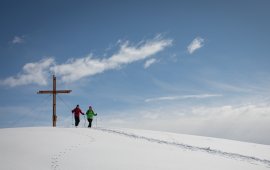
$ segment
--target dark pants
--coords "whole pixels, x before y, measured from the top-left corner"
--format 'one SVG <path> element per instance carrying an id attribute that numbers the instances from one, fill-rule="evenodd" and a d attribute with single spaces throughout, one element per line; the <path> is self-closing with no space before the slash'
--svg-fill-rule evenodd
<path id="1" fill-rule="evenodd" d="M 75 119 L 75 125 L 77 128 L 78 124 L 79 126 L 80 118 L 76 116 L 74 117 Z"/>
<path id="2" fill-rule="evenodd" d="M 87 126 L 91 128 L 92 124 L 92 121 L 93 119 L 88 118 L 89 125 Z"/>

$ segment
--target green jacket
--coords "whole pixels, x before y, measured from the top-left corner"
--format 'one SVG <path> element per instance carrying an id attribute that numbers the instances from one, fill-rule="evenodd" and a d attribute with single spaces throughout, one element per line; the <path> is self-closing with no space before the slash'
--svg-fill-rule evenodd
<path id="1" fill-rule="evenodd" d="M 88 109 L 86 113 L 87 117 L 87 119 L 93 119 L 93 117 L 97 115 L 97 113 L 96 115 L 92 109 Z"/>

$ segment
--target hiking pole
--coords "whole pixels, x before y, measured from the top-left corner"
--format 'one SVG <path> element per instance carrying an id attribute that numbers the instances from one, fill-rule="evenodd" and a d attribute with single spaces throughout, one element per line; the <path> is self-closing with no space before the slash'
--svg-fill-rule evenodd
<path id="1" fill-rule="evenodd" d="M 86 116 L 84 114 L 84 127 L 86 127 Z"/>
<path id="2" fill-rule="evenodd" d="M 73 112 L 72 115 L 72 126 L 74 126 L 74 121 Z"/>
<path id="3" fill-rule="evenodd" d="M 97 120 L 98 118 L 96 116 L 96 129 L 97 127 Z"/>

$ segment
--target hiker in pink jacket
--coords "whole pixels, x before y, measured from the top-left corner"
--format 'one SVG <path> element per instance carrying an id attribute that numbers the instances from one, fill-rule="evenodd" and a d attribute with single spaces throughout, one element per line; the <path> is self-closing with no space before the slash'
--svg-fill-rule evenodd
<path id="1" fill-rule="evenodd" d="M 80 120 L 80 114 L 84 115 L 84 114 L 79 107 L 79 105 L 77 105 L 76 108 L 73 109 L 72 112 L 74 114 L 75 122 L 75 126 L 76 128 L 79 124 Z"/>

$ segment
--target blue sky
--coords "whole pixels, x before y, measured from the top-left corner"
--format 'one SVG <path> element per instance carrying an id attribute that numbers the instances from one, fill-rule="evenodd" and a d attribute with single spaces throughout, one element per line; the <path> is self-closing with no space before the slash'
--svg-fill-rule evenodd
<path id="1" fill-rule="evenodd" d="M 270 32 L 269 12 L 270 2 L 266 0 L 230 1 L 175 1 L 171 0 L 167 1 L 60 1 L 0 1 L 0 54 L 1 58 L 0 91 L 0 127 L 37 126 L 51 126 L 51 95 L 36 95 L 37 90 L 48 90 L 52 88 L 52 74 L 57 75 L 57 89 L 72 89 L 72 94 L 57 95 L 57 104 L 58 126 L 65 126 L 71 125 L 71 115 L 70 110 L 78 103 L 85 112 L 90 104 L 99 115 L 98 120 L 100 125 L 149 129 L 218 137 L 262 143 L 270 144 L 270 139 L 268 133 L 270 129 L 270 80 L 269 76 L 270 70 L 269 44 Z"/>

